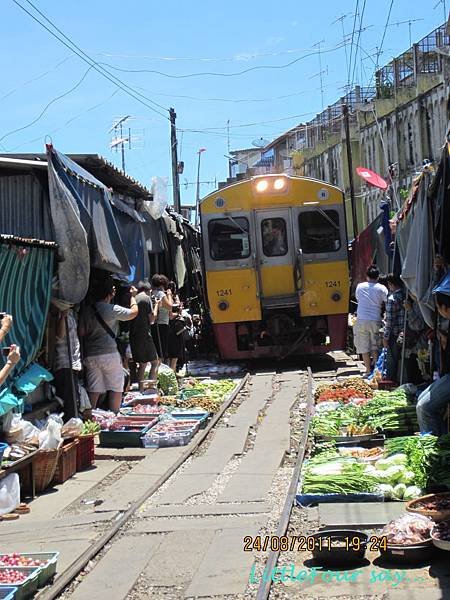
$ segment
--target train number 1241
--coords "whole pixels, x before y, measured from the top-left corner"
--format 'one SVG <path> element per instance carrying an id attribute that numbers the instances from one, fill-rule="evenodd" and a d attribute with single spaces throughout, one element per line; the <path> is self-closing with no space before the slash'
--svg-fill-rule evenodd
<path id="1" fill-rule="evenodd" d="M 216 292 L 219 297 L 231 296 L 232 294 L 232 290 L 230 289 L 220 289 L 216 291 Z"/>
<path id="2" fill-rule="evenodd" d="M 325 284 L 327 288 L 333 288 L 342 286 L 340 281 L 332 280 L 328 280 L 330 281 L 326 281 Z"/>

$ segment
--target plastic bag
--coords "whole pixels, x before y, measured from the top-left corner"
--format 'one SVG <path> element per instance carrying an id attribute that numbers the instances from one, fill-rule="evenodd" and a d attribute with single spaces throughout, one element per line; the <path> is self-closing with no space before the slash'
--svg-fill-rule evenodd
<path id="1" fill-rule="evenodd" d="M 0 480 L 0 516 L 11 512 L 16 509 L 20 502 L 20 486 L 18 474 L 14 473 L 7 476 L 2 480 Z"/>
<path id="2" fill-rule="evenodd" d="M 46 429 L 39 434 L 39 448 L 45 450 L 57 449 L 61 442 L 61 435 L 62 423 L 59 423 L 57 419 L 53 418 L 52 419 L 53 415 L 50 415 L 47 425 Z"/>
<path id="3" fill-rule="evenodd" d="M 144 201 L 144 209 L 155 219 L 159 219 L 164 213 L 168 204 L 167 197 L 167 190 L 168 178 L 154 177 L 153 176 L 152 181 L 151 191 L 153 195 L 153 201 Z"/>
<path id="4" fill-rule="evenodd" d="M 30 422 L 23 419 L 21 413 L 13 413 L 9 424 L 4 423 L 5 436 L 8 443 L 23 442 L 37 438 L 39 436 L 40 430 Z"/>
<path id="5" fill-rule="evenodd" d="M 79 408 L 80 412 L 83 412 L 92 408 L 87 391 L 86 390 L 80 383 L 79 385 Z"/>
<path id="6" fill-rule="evenodd" d="M 391 521 L 383 528 L 381 535 L 386 537 L 389 544 L 418 544 L 430 538 L 431 529 L 433 528 L 434 522 L 426 516 L 418 514 L 405 514 L 399 518 Z"/>
<path id="7" fill-rule="evenodd" d="M 66 423 L 65 423 L 61 430 L 61 436 L 64 438 L 69 438 L 76 437 L 80 435 L 83 428 L 83 421 L 78 418 L 72 418 Z"/>

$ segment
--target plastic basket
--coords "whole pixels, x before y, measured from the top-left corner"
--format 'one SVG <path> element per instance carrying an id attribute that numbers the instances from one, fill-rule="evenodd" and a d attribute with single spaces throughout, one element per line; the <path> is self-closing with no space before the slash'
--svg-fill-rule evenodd
<path id="1" fill-rule="evenodd" d="M 0 588 L 0 600 L 14 600 L 18 587 L 12 587 L 4 586 Z"/>
<path id="2" fill-rule="evenodd" d="M 187 445 L 191 440 L 194 434 L 194 430 L 188 430 L 190 431 L 172 433 L 168 434 L 164 433 L 151 432 L 147 435 L 145 435 L 141 438 L 144 448 L 158 448 L 180 446 Z"/>
<path id="3" fill-rule="evenodd" d="M 40 568 L 30 567 L 13 567 L 13 569 L 24 573 L 28 577 L 19 585 L 13 586 L 16 587 L 15 600 L 24 600 L 34 595 L 38 588 L 38 584 Z M 11 584 L 0 584 L 0 591 L 5 589 L 11 589 Z M 12 567 L 0 567 L 0 571 L 4 571 Z"/>
<path id="4" fill-rule="evenodd" d="M 62 449 L 58 448 L 53 450 L 39 450 L 33 458 L 34 473 L 35 481 L 35 488 L 37 493 L 44 491 L 50 484 L 53 481 L 59 458 L 61 450 Z"/>
<path id="5" fill-rule="evenodd" d="M 51 578 L 55 575 L 57 567 L 57 563 L 59 556 L 59 552 L 36 552 L 34 553 L 18 553 L 23 557 L 44 562 L 46 563 L 39 567 L 29 567 L 27 568 L 39 569 L 38 582 L 38 588 L 44 587 Z M 0 600 L 3 598 L 0 593 Z M 13 567 L 5 567 L 8 568 L 15 568 Z"/>
<path id="6" fill-rule="evenodd" d="M 82 435 L 77 438 L 78 444 L 76 447 L 76 471 L 80 471 L 86 469 L 90 467 L 94 464 L 95 460 L 95 434 L 90 434 L 88 435 Z"/>
<path id="7" fill-rule="evenodd" d="M 147 427 L 135 428 L 137 427 L 124 427 L 123 429 L 110 431 L 108 430 L 102 430 L 99 435 L 100 439 L 100 446 L 105 447 L 114 448 L 137 447 L 141 447 L 141 438 L 147 429 Z"/>
<path id="8" fill-rule="evenodd" d="M 54 483 L 61 484 L 65 482 L 75 474 L 77 470 L 77 453 L 78 439 L 64 443 L 61 449 L 54 477 Z"/>

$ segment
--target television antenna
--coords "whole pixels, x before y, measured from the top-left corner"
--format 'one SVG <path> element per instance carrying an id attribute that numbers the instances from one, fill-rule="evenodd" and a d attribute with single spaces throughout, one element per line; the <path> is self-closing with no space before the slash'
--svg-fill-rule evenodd
<path id="1" fill-rule="evenodd" d="M 403 21 L 399 21 L 395 23 L 389 24 L 388 27 L 398 26 L 406 24 L 408 24 L 409 28 L 409 43 L 411 48 L 412 46 L 412 23 L 413 23 L 425 20 L 422 18 L 418 18 L 416 19 L 412 19 Z M 435 6 L 435 8 L 437 7 L 439 3 Z"/>
<path id="2" fill-rule="evenodd" d="M 125 172 L 125 152 L 126 146 L 128 150 L 143 148 L 143 140 L 144 134 L 143 130 L 138 133 L 132 135 L 131 128 L 127 127 L 126 122 L 133 118 L 128 114 L 127 116 L 121 117 L 114 120 L 112 126 L 108 132 L 112 137 L 109 145 L 111 150 L 118 152 L 120 149 L 121 155 L 121 159 L 122 171 Z"/>
<path id="3" fill-rule="evenodd" d="M 441 3 L 443 6 L 444 16 L 444 20 L 446 21 L 448 20 L 448 16 L 446 4 L 446 0 L 438 0 L 434 7 L 434 11 Z"/>

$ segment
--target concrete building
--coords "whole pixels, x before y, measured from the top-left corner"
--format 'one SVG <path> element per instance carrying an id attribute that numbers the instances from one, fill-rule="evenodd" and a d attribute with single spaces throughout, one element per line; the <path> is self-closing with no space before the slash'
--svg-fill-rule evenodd
<path id="1" fill-rule="evenodd" d="M 364 88 L 358 86 L 319 114 L 310 122 L 296 126 L 261 149 L 253 149 L 253 168 L 264 163 L 266 172 L 283 172 L 317 178 L 335 185 L 346 191 L 348 218 L 351 214 L 348 163 L 343 122 L 342 105 L 346 104 L 349 109 L 350 134 L 353 168 L 363 166 L 378 173 L 392 184 L 391 191 L 393 209 L 399 204 L 425 160 L 438 160 L 448 127 L 450 82 L 450 38 L 446 23 L 432 32 L 377 72 L 375 86 Z M 354 172 L 356 206 L 359 232 L 378 215 L 380 201 L 387 194 L 369 186 Z M 240 173 L 253 173 L 245 170 Z"/>

